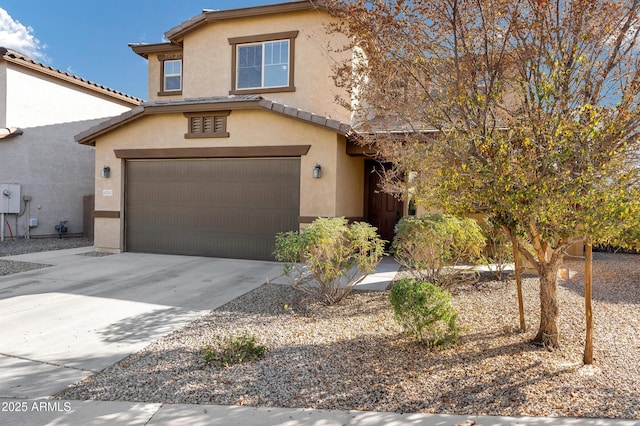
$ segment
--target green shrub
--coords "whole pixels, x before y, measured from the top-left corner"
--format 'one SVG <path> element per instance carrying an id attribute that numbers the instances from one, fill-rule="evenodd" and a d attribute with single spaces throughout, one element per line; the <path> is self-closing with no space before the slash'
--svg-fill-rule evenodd
<path id="1" fill-rule="evenodd" d="M 215 343 L 205 346 L 202 350 L 202 357 L 205 362 L 209 364 L 213 364 L 219 367 L 227 367 L 233 364 L 241 363 L 247 361 L 256 360 L 264 356 L 266 350 L 266 346 L 257 343 L 256 337 L 250 334 L 247 333 L 235 336 L 230 336 L 223 338 L 217 337 Z"/>
<path id="2" fill-rule="evenodd" d="M 459 218 L 449 215 L 432 214 L 419 217 L 413 217 L 403 218 L 396 227 L 396 234 L 392 247 L 396 260 L 411 272 L 414 277 L 446 287 L 456 282 L 470 280 L 477 280 L 478 275 L 473 266 L 480 263 L 485 240 L 480 227 L 476 221 L 470 218 Z"/>
<path id="3" fill-rule="evenodd" d="M 459 333 L 459 329 L 456 324 L 457 313 L 452 306 L 452 298 L 450 293 L 436 285 L 410 278 L 403 278 L 394 284 L 390 293 L 390 299 L 394 312 L 394 316 L 399 325 L 403 328 L 404 332 L 413 337 L 419 342 L 436 347 L 444 347 L 455 342 Z"/>
<path id="4" fill-rule="evenodd" d="M 337 303 L 352 291 L 353 287 L 374 271 L 384 252 L 384 242 L 376 233 L 377 229 L 364 222 L 355 222 L 351 224 L 344 218 L 318 218 L 300 233 L 296 232 L 279 233 L 276 237 L 274 256 L 278 261 L 285 262 L 284 271 L 294 287 L 313 295 L 329 305 Z"/>

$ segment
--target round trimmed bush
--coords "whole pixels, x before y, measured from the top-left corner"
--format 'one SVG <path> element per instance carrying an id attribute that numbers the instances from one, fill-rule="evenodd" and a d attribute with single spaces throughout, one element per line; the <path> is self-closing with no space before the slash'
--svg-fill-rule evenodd
<path id="1" fill-rule="evenodd" d="M 413 337 L 419 342 L 435 347 L 444 347 L 455 342 L 459 333 L 459 329 L 456 324 L 457 313 L 453 307 L 451 294 L 438 286 L 427 282 L 409 278 L 403 278 L 394 284 L 390 293 L 390 299 L 394 312 L 395 319 L 407 334 Z"/>

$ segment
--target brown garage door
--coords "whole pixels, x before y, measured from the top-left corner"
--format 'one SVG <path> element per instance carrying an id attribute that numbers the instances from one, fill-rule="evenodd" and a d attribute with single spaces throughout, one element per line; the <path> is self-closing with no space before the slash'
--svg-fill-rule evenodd
<path id="1" fill-rule="evenodd" d="M 275 233 L 298 229 L 300 178 L 300 158 L 262 159 L 197 159 L 175 160 L 128 160 L 126 168 L 125 234 L 127 251 L 140 252 L 254 259 L 272 259 Z"/>

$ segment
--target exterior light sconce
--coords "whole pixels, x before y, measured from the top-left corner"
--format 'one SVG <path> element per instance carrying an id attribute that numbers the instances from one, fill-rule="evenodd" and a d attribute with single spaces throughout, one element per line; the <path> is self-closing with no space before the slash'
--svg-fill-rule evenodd
<path id="1" fill-rule="evenodd" d="M 313 178 L 320 178 L 321 176 L 321 166 L 318 164 L 317 163 L 313 169 Z"/>
<path id="2" fill-rule="evenodd" d="M 102 169 L 101 173 L 101 177 L 104 178 L 110 178 L 110 167 L 108 166 L 104 166 Z"/>

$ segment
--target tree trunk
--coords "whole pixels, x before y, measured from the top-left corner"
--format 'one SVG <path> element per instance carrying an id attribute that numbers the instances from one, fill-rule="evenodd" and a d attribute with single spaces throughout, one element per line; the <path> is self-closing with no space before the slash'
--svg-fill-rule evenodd
<path id="1" fill-rule="evenodd" d="M 532 343 L 547 347 L 554 348 L 559 348 L 559 335 L 557 325 L 557 318 L 559 311 L 557 296 L 557 274 L 560 262 L 550 263 L 541 263 L 537 266 L 540 280 L 540 301 L 541 305 L 540 324 L 539 330 Z"/>
<path id="2" fill-rule="evenodd" d="M 586 243 L 585 275 L 585 301 L 586 323 L 586 336 L 583 360 L 584 364 L 589 365 L 593 363 L 593 339 L 592 308 L 591 304 L 592 294 L 592 245 L 591 240 L 588 236 Z"/>
<path id="3" fill-rule="evenodd" d="M 526 323 L 525 321 L 524 310 L 522 288 L 522 281 L 521 277 L 522 267 L 521 257 L 518 246 L 518 240 L 515 231 L 510 231 L 509 233 L 511 238 L 514 258 L 515 268 L 515 277 L 516 281 L 517 293 L 519 312 L 520 328 L 520 332 L 526 331 Z"/>

